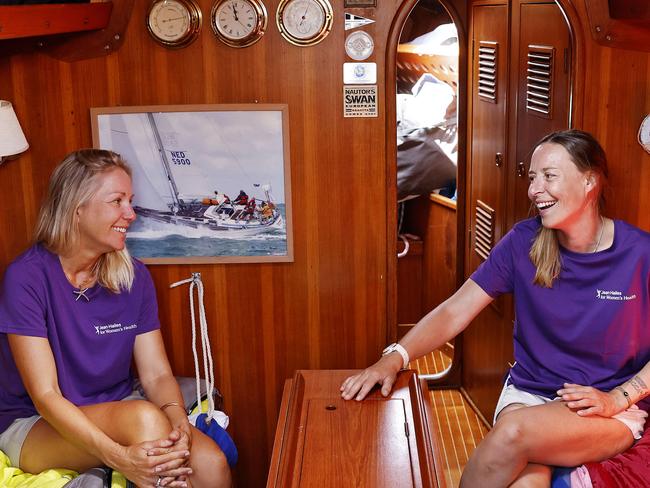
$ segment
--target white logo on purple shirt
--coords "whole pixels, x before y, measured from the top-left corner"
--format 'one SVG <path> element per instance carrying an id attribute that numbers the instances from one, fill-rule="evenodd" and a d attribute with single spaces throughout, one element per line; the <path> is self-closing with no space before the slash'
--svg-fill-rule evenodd
<path id="1" fill-rule="evenodd" d="M 133 324 L 123 327 L 121 323 L 112 323 L 114 324 L 109 324 L 97 326 L 94 326 L 98 335 L 101 335 L 117 333 L 137 328 L 137 324 Z"/>
<path id="2" fill-rule="evenodd" d="M 602 300 L 624 301 L 633 300 L 637 298 L 637 294 L 628 295 L 624 295 L 621 291 L 611 290 L 604 290 L 596 289 L 596 298 Z"/>

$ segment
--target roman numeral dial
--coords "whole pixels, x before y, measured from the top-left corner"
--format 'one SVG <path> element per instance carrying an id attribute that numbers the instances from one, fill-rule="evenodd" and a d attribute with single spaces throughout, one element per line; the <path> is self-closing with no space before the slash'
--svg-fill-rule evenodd
<path id="1" fill-rule="evenodd" d="M 265 32 L 268 18 L 266 9 L 261 0 L 217 0 L 213 6 L 211 14 L 211 23 L 213 31 L 219 40 L 229 46 L 239 48 L 250 46 L 259 40 Z"/>

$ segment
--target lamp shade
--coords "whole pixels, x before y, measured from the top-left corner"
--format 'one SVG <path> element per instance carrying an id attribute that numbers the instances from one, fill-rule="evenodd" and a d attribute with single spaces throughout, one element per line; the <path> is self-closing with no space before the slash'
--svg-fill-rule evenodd
<path id="1" fill-rule="evenodd" d="M 10 156 L 18 154 L 27 150 L 29 146 L 17 118 L 11 103 L 4 100 L 0 100 L 0 157 Z"/>

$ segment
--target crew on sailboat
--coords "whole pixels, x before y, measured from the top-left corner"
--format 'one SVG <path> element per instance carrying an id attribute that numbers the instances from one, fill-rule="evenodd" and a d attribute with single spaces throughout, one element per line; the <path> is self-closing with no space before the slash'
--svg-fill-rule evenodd
<path id="1" fill-rule="evenodd" d="M 239 204 L 240 205 L 247 205 L 248 203 L 249 198 L 245 191 L 244 190 L 240 190 L 239 194 L 234 201 L 235 205 Z"/>

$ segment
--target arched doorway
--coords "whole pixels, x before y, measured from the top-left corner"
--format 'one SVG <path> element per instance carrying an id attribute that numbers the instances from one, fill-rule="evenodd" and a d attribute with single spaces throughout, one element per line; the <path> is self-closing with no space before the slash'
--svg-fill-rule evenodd
<path id="1" fill-rule="evenodd" d="M 457 229 L 462 229 L 463 211 L 462 199 L 465 167 L 463 142 L 465 137 L 465 54 L 467 47 L 464 24 L 450 2 L 441 0 L 406 1 L 396 16 L 389 42 L 387 61 L 387 90 L 388 134 L 396 134 L 396 141 L 387 143 L 389 171 L 395 171 L 393 211 L 398 214 L 392 223 L 389 210 L 389 236 L 394 224 L 397 249 L 388 265 L 389 275 L 396 278 L 389 285 L 389 313 L 392 298 L 393 309 L 389 339 L 402 336 L 420 318 L 450 295 L 458 286 L 458 278 L 461 274 L 463 236 L 458 234 Z M 453 356 L 454 345 L 450 344 L 441 360 L 447 367 Z M 421 363 L 427 372 L 441 371 L 441 362 L 435 368 L 429 358 Z M 447 368 L 446 374 L 432 375 L 450 380 L 455 368 Z M 394 118 L 390 113 L 394 102 Z"/>

